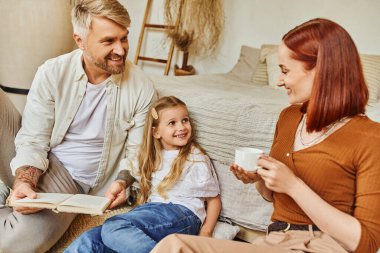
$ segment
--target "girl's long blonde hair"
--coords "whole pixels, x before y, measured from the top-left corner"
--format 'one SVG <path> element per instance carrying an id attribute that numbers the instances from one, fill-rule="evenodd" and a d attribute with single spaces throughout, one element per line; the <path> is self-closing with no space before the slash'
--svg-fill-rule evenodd
<path id="1" fill-rule="evenodd" d="M 139 204 L 145 203 L 151 193 L 152 184 L 151 183 L 152 173 L 161 168 L 162 160 L 162 155 L 161 155 L 163 148 L 160 140 L 153 137 L 153 128 L 158 126 L 160 122 L 159 113 L 164 109 L 180 106 L 187 108 L 185 103 L 179 99 L 173 96 L 167 96 L 159 99 L 152 105 L 147 115 L 144 129 L 143 140 L 140 147 L 140 151 L 138 155 L 138 159 L 140 180 L 140 187 L 141 193 L 138 200 Z M 203 152 L 204 152 L 195 140 L 195 128 L 190 118 L 190 123 L 192 127 L 191 135 L 187 144 L 180 148 L 178 156 L 173 162 L 169 173 L 162 181 L 157 188 L 158 192 L 161 196 L 166 197 L 165 191 L 173 186 L 177 181 L 181 175 L 187 158 L 193 147 L 197 147 Z"/>

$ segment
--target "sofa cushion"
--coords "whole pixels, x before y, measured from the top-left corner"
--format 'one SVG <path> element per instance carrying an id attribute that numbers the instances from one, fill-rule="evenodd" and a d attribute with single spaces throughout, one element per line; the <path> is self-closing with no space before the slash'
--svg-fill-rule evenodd
<path id="1" fill-rule="evenodd" d="M 277 50 L 278 45 L 264 44 L 261 47 L 260 55 L 260 59 L 256 67 L 256 69 L 253 76 L 252 75 L 252 80 L 255 84 L 268 85 L 268 80 L 267 67 L 264 55 L 266 56 L 268 54 L 274 52 L 278 51 Z"/>
<path id="2" fill-rule="evenodd" d="M 280 69 L 278 65 L 278 46 L 274 45 L 263 45 L 260 52 L 260 63 L 266 66 L 267 78 L 268 85 L 273 88 L 283 89 L 282 87 L 278 87 L 277 84 L 279 77 L 280 73 Z"/>
<path id="3" fill-rule="evenodd" d="M 238 61 L 230 72 L 230 74 L 234 75 L 236 77 L 241 81 L 246 82 L 251 82 L 252 80 L 252 76 L 255 71 L 257 63 L 258 63 L 260 54 L 260 49 L 247 46 L 243 45 L 241 48 L 240 56 L 238 60 Z"/>
<path id="4" fill-rule="evenodd" d="M 269 86 L 277 89 L 281 89 L 285 91 L 286 90 L 282 87 L 277 86 L 281 72 L 281 70 L 278 63 L 278 53 L 276 52 L 274 52 L 267 55 L 266 58 L 267 69 L 268 81 Z"/>

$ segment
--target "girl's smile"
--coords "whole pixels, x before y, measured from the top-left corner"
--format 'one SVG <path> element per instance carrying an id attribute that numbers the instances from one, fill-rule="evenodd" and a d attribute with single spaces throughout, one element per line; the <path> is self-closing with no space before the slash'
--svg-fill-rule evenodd
<path id="1" fill-rule="evenodd" d="M 159 112 L 159 122 L 158 126 L 153 129 L 153 134 L 154 138 L 159 139 L 164 149 L 169 150 L 178 149 L 183 146 L 187 144 L 191 136 L 191 126 L 188 112 L 186 108 L 182 106 L 176 106 L 170 108 L 164 109 Z"/>

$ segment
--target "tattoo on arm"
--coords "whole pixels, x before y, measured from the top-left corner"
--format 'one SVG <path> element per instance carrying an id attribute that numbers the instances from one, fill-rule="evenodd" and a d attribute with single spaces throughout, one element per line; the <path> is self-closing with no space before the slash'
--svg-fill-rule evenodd
<path id="1" fill-rule="evenodd" d="M 132 185 L 135 180 L 135 179 L 130 173 L 130 171 L 126 170 L 121 170 L 118 175 L 116 179 L 117 180 L 122 180 L 126 182 L 126 186 L 127 188 L 131 185 Z"/>
<path id="2" fill-rule="evenodd" d="M 26 165 L 27 166 L 23 166 L 17 169 L 16 172 L 15 184 L 20 181 L 23 182 L 30 184 L 32 187 L 36 188 L 39 177 L 41 176 L 42 172 L 41 170 L 37 168 L 32 166 Z"/>

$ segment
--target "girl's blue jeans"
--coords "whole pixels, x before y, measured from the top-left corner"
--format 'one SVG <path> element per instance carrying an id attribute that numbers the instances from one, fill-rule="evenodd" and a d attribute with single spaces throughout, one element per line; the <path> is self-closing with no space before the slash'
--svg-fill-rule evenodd
<path id="1" fill-rule="evenodd" d="M 147 203 L 123 214 L 114 216 L 106 220 L 103 225 L 94 228 L 84 233 L 71 244 L 65 251 L 69 253 L 79 252 L 83 253 L 92 252 L 111 252 L 146 253 L 150 252 L 157 243 L 166 236 L 172 234 L 176 233 L 193 235 L 197 235 L 201 225 L 201 221 L 194 213 L 184 206 L 170 203 Z"/>

